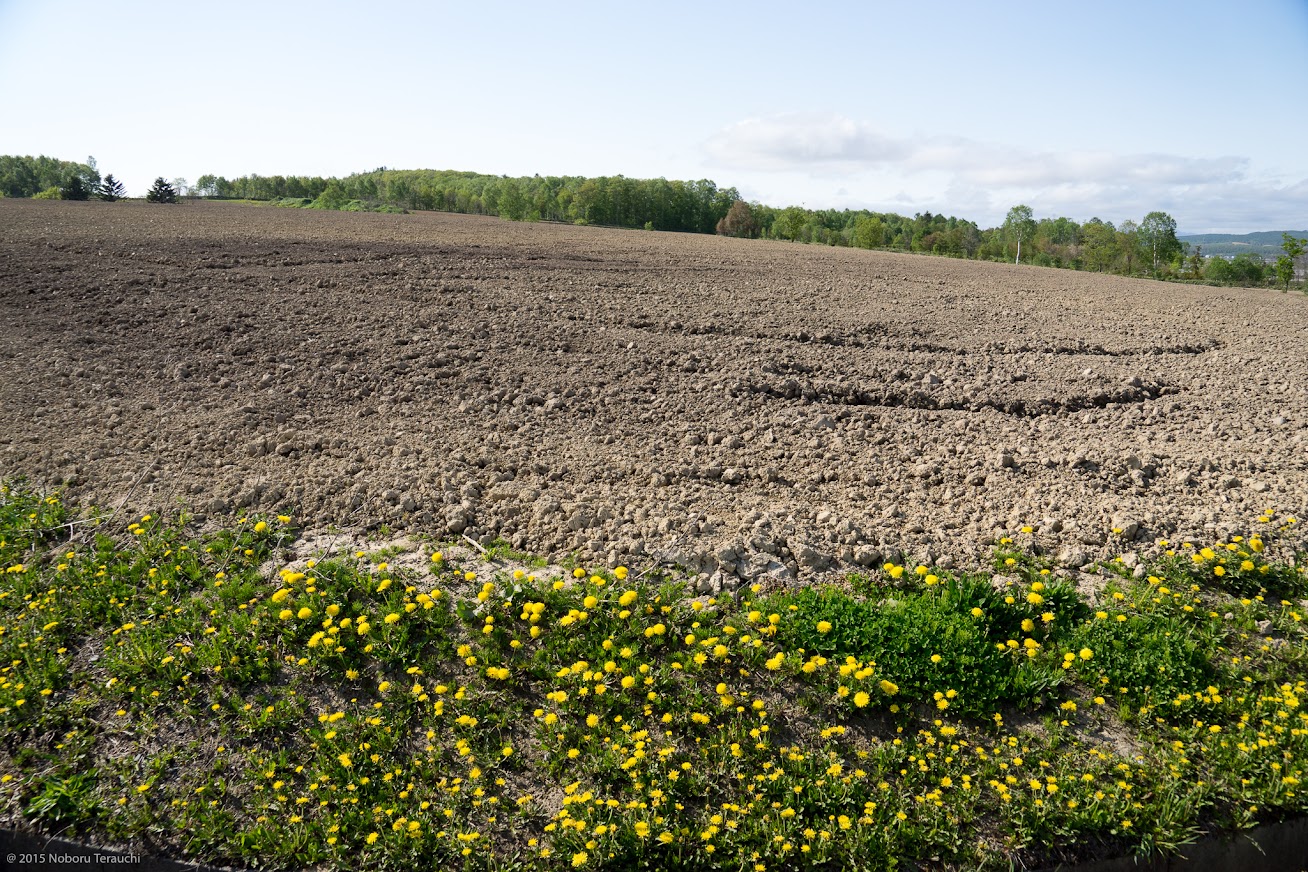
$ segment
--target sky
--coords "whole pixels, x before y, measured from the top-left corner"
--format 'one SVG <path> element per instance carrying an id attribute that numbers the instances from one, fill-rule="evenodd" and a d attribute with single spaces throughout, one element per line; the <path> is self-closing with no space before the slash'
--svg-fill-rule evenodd
<path id="1" fill-rule="evenodd" d="M 90 155 L 140 196 L 156 176 L 345 175 L 378 167 L 452 169 L 496 174 L 708 178 L 767 205 L 946 213 L 995 227 L 1018 202 L 1044 217 L 1138 221 L 1154 209 L 1173 215 L 1182 234 L 1308 228 L 1308 0 L 1032 2 L 828 2 L 813 8 L 796 3 L 748 2 L 368 2 L 102 2 L 0 0 L 0 154 L 43 154 L 79 162 Z"/>

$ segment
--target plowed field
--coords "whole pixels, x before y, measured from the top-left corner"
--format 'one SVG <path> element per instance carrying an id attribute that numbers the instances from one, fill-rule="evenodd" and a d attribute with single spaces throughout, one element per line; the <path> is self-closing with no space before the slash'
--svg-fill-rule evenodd
<path id="1" fill-rule="evenodd" d="M 524 224 L 468 216 L 328 213 L 216 204 L 0 202 L 0 476 L 22 475 L 108 507 L 190 509 L 199 515 L 290 507 L 308 525 L 374 526 L 512 542 L 517 549 L 599 562 L 673 560 L 703 570 L 709 586 L 767 574 L 784 578 L 872 565 L 899 553 L 966 566 L 983 558 L 988 542 L 1030 525 L 1039 544 L 1070 566 L 1161 538 L 1226 536 L 1270 507 L 1302 512 L 1308 493 L 1308 307 L 1302 295 L 1187 286 L 1030 267 L 700 236 Z"/>

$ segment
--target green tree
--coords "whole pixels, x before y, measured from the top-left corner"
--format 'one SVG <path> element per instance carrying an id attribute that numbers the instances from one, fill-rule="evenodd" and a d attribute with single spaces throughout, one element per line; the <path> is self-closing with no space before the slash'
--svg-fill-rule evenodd
<path id="1" fill-rule="evenodd" d="M 1187 274 L 1190 279 L 1199 279 L 1203 277 L 1204 271 L 1205 259 L 1203 255 L 1201 246 L 1196 246 L 1187 261 Z"/>
<path id="2" fill-rule="evenodd" d="M 16 198 L 33 197 L 52 188 L 58 189 L 66 184 L 70 176 L 75 175 L 81 177 L 84 187 L 90 189 L 99 179 L 98 173 L 88 165 L 54 159 L 43 155 L 38 157 L 10 155 L 0 155 L 0 195 Z"/>
<path id="3" fill-rule="evenodd" d="M 881 248 L 885 243 L 885 225 L 879 217 L 872 215 L 861 215 L 854 222 L 851 242 L 856 247 L 868 249 Z"/>
<path id="4" fill-rule="evenodd" d="M 1169 214 L 1159 211 L 1154 211 L 1145 216 L 1139 227 L 1139 236 L 1141 244 L 1151 252 L 1152 270 L 1156 276 L 1159 272 L 1161 263 L 1170 263 L 1175 256 L 1181 252 L 1181 244 L 1176 236 L 1176 222 Z"/>
<path id="5" fill-rule="evenodd" d="M 808 221 L 808 212 L 801 207 L 793 206 L 784 209 L 778 214 L 773 227 L 775 235 L 780 238 L 792 241 L 799 240 L 804 232 L 805 227 Z"/>
<path id="6" fill-rule="evenodd" d="M 90 193 L 81 176 L 77 175 L 71 175 L 60 189 L 60 195 L 62 200 L 84 201 L 89 199 Z"/>
<path id="7" fill-rule="evenodd" d="M 1123 222 L 1117 230 L 1115 239 L 1120 273 L 1128 276 L 1134 274 L 1136 263 L 1140 256 L 1140 238 L 1139 227 L 1134 221 L 1128 220 Z"/>
<path id="8" fill-rule="evenodd" d="M 1283 284 L 1283 291 L 1287 291 L 1295 275 L 1296 259 L 1302 256 L 1308 248 L 1308 239 L 1296 238 L 1287 233 L 1283 233 L 1282 247 L 1284 254 L 1278 257 L 1275 266 L 1275 272 L 1279 281 Z"/>
<path id="9" fill-rule="evenodd" d="M 349 202 L 350 197 L 338 180 L 332 179 L 313 202 L 313 207 L 328 210 L 340 210 Z"/>
<path id="10" fill-rule="evenodd" d="M 156 203 L 177 203 L 177 193 L 173 186 L 163 177 L 157 177 L 151 188 L 147 193 L 146 198 L 147 202 Z"/>
<path id="11" fill-rule="evenodd" d="M 1024 205 L 1018 205 L 1010 208 L 1003 226 L 1005 238 L 1016 242 L 1016 248 L 1015 263 L 1020 262 L 1022 241 L 1031 238 L 1034 234 L 1036 226 L 1031 207 Z"/>
<path id="12" fill-rule="evenodd" d="M 515 221 L 525 220 L 527 210 L 527 200 L 517 179 L 502 179 L 498 189 L 498 200 L 494 206 L 500 217 Z"/>
<path id="13" fill-rule="evenodd" d="M 204 174 L 198 178 L 195 186 L 192 191 L 201 197 L 213 197 L 217 195 L 217 188 L 218 178 L 212 174 Z"/>
<path id="14" fill-rule="evenodd" d="M 99 198 L 107 202 L 114 202 L 122 198 L 126 195 L 125 186 L 111 174 L 107 174 L 97 188 L 96 193 Z"/>

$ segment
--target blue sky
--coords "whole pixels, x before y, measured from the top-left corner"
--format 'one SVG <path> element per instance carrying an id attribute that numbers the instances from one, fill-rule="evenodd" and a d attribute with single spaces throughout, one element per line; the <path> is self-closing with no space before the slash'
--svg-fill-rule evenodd
<path id="1" fill-rule="evenodd" d="M 139 195 L 157 175 L 344 174 L 378 167 L 456 169 L 502 174 L 553 174 L 712 179 L 768 204 L 943 212 L 993 226 L 1019 201 L 1042 216 L 1138 220 L 1154 208 L 1172 213 L 1184 233 L 1308 228 L 1308 0 L 1217 2 L 977 3 L 829 2 L 816 9 L 792 3 L 634 3 L 254 2 L 196 3 L 0 0 L 0 152 L 82 159 L 89 154 Z"/>

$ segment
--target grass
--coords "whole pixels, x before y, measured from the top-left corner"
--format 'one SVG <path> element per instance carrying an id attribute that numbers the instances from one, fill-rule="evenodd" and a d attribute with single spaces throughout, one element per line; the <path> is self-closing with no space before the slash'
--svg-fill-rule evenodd
<path id="1" fill-rule="evenodd" d="M 696 597 L 673 577 L 575 569 L 559 578 L 519 570 L 480 574 L 433 552 L 423 573 L 391 568 L 382 552 L 282 565 L 273 556 L 299 534 L 288 516 L 250 516 L 203 536 L 176 521 L 145 515 L 123 529 L 70 525 L 61 501 L 15 484 L 0 491 L 0 806 L 12 824 L 123 842 L 151 842 L 187 859 L 281 869 L 323 865 L 388 869 L 887 869 L 907 860 L 935 868 L 1005 868 L 1117 854 L 1171 852 L 1206 832 L 1239 830 L 1308 811 L 1300 783 L 1308 757 L 1304 558 L 1279 546 L 1276 532 L 1293 519 L 1258 518 L 1260 534 L 1202 546 L 1160 544 L 1140 579 L 1114 561 L 1102 567 L 1103 590 L 1090 600 L 1013 541 L 997 545 L 997 577 L 890 564 L 847 585 L 718 599 Z"/>

